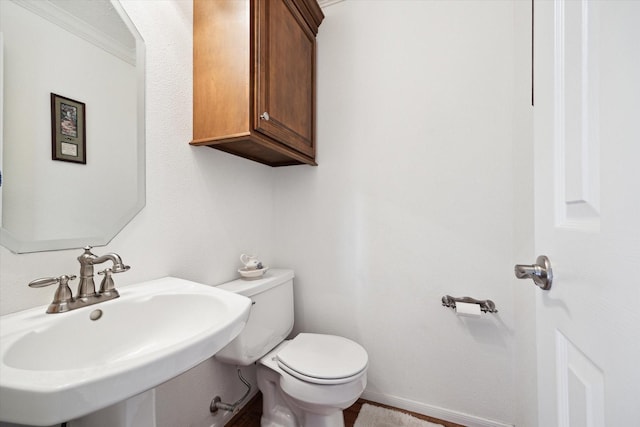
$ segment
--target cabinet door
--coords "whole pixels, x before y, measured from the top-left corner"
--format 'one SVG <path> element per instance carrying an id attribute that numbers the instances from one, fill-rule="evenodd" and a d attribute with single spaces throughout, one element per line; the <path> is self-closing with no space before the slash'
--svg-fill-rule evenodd
<path id="1" fill-rule="evenodd" d="M 256 0 L 254 4 L 257 21 L 255 31 L 257 52 L 255 60 L 255 78 L 254 129 L 310 157 L 315 157 L 314 135 L 315 127 L 315 37 L 294 4 L 289 0 Z"/>

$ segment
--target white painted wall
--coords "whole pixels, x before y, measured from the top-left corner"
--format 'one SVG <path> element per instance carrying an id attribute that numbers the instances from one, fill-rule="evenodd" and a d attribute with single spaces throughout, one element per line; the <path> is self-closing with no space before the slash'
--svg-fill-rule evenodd
<path id="1" fill-rule="evenodd" d="M 342 334 L 364 344 L 370 355 L 369 381 L 365 397 L 476 426 L 490 419 L 509 424 L 516 420 L 514 277 L 515 232 L 528 248 L 526 225 L 516 230 L 517 214 L 531 205 L 518 206 L 528 196 L 513 194 L 526 181 L 512 165 L 514 150 L 528 141 L 517 141 L 516 127 L 526 125 L 527 110 L 516 120 L 516 72 L 520 73 L 518 99 L 528 109 L 530 89 L 526 60 L 520 58 L 516 69 L 515 8 L 513 1 L 343 1 L 325 9 L 326 18 L 318 36 L 318 169 L 299 167 L 278 170 L 275 184 L 277 263 L 296 269 L 296 330 Z M 461 319 L 440 304 L 445 294 L 493 299 L 500 312 L 480 319 Z"/>
<path id="2" fill-rule="evenodd" d="M 530 168 L 521 173 L 511 163 L 525 167 L 529 142 L 518 134 L 528 126 L 528 113 L 521 109 L 526 60 L 516 54 L 525 37 L 516 38 L 517 9 L 511 1 L 345 1 L 326 8 L 318 42 L 318 168 L 303 166 L 272 169 L 207 148 L 191 148 L 191 33 L 192 9 L 190 0 L 156 1 L 151 8 L 146 1 L 122 0 L 147 44 L 147 207 L 106 247 L 95 252 L 117 251 L 133 269 L 117 278 L 120 286 L 169 274 L 213 285 L 234 278 L 240 252 L 260 253 L 267 265 L 296 268 L 296 329 L 340 334 L 361 342 L 370 353 L 369 385 L 364 397 L 474 425 L 513 424 L 527 409 L 518 408 L 515 383 L 524 376 L 515 371 L 528 363 L 515 357 L 516 350 L 531 348 L 527 337 L 515 339 L 519 324 L 529 318 L 514 311 L 515 285 L 512 270 L 515 256 L 530 255 L 528 196 Z M 208 413 L 208 404 L 216 393 L 231 403 L 242 394 L 234 369 L 211 360 L 158 388 L 159 427 L 222 425 Z M 33 278 L 77 271 L 77 250 L 15 255 L 0 247 L 0 314 L 50 302 L 52 289 L 28 289 L 25 284 Z M 479 319 L 460 319 L 439 303 L 444 294 L 493 299 L 501 313 Z"/>

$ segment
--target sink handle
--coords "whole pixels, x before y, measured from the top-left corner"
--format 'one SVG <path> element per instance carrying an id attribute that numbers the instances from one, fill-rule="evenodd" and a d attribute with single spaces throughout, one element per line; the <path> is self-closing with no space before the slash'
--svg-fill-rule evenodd
<path id="1" fill-rule="evenodd" d="M 68 311 L 70 310 L 69 304 L 73 301 L 72 291 L 68 285 L 68 281 L 76 279 L 77 275 L 63 275 L 57 278 L 50 277 L 37 279 L 30 282 L 28 286 L 36 288 L 53 285 L 59 283 L 59 285 L 54 295 L 54 299 L 47 309 L 47 313 L 56 313 Z"/>
<path id="2" fill-rule="evenodd" d="M 56 284 L 59 282 L 59 278 L 49 277 L 45 278 L 35 279 L 28 284 L 29 287 L 37 288 L 44 287 Z"/>
<path id="3" fill-rule="evenodd" d="M 37 288 L 44 287 L 64 282 L 67 285 L 69 280 L 73 280 L 78 276 L 74 275 L 69 276 L 63 275 L 57 278 L 49 277 L 36 279 L 32 281 L 27 285 L 30 287 Z"/>
<path id="4" fill-rule="evenodd" d="M 101 283 L 99 294 L 104 295 L 112 296 L 114 295 L 118 295 L 118 291 L 115 289 L 115 285 L 112 276 L 112 274 L 128 270 L 129 266 L 125 266 L 127 270 L 114 271 L 110 268 L 98 272 L 99 275 L 105 275 Z"/>

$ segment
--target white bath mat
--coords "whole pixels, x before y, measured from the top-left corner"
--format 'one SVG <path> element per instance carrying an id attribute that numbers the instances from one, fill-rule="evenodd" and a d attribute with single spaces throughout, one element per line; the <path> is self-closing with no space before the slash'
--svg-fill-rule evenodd
<path id="1" fill-rule="evenodd" d="M 367 404 L 363 404 L 353 427 L 439 427 L 443 426 L 422 420 L 399 411 L 392 410 L 377 406 Z"/>

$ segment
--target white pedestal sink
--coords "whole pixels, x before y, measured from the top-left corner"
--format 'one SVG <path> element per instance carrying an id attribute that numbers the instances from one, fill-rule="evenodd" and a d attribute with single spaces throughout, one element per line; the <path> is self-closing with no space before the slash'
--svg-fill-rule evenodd
<path id="1" fill-rule="evenodd" d="M 156 427 L 155 412 L 155 388 L 147 391 L 123 401 L 102 409 L 80 418 L 71 421 L 66 424 L 70 427 Z"/>
<path id="2" fill-rule="evenodd" d="M 73 420 L 72 426 L 99 426 L 89 418 L 81 418 L 110 406 L 99 418 L 107 420 L 107 412 L 120 421 L 110 423 L 108 427 L 138 427 L 141 423 L 127 425 L 127 412 L 153 417 L 154 392 L 139 395 L 186 371 L 215 354 L 238 335 L 246 323 L 251 305 L 250 299 L 224 290 L 180 279 L 169 277 L 120 288 L 120 298 L 65 313 L 46 314 L 46 305 L 0 317 L 0 421 L 39 426 L 47 426 Z"/>

